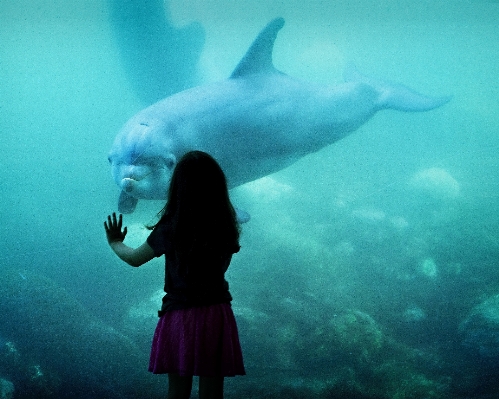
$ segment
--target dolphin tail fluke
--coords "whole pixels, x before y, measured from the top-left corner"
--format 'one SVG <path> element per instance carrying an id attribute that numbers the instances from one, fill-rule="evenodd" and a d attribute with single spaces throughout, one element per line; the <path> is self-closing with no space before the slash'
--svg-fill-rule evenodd
<path id="1" fill-rule="evenodd" d="M 452 98 L 452 96 L 438 97 L 431 97 L 423 95 L 405 86 L 397 84 L 387 85 L 381 92 L 378 105 L 380 109 L 391 109 L 408 112 L 419 112 L 428 111 L 439 107 L 449 102 Z"/>
<path id="2" fill-rule="evenodd" d="M 344 74 L 344 78 L 346 82 L 358 82 L 367 84 L 376 89 L 379 94 L 377 104 L 377 109 L 392 109 L 407 112 L 419 112 L 428 111 L 439 107 L 449 102 L 453 96 L 436 97 L 432 97 L 421 94 L 406 86 L 396 83 L 377 80 L 366 77 L 360 73 L 354 65 L 350 63 L 347 67 Z"/>
<path id="3" fill-rule="evenodd" d="M 121 191 L 118 202 L 118 210 L 120 213 L 127 214 L 133 213 L 135 209 L 138 202 L 138 199 L 133 197 L 129 195 L 124 191 Z"/>

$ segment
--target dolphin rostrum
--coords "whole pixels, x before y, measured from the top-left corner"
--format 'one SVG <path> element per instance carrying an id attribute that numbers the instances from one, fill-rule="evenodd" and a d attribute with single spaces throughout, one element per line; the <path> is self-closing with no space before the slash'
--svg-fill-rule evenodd
<path id="1" fill-rule="evenodd" d="M 297 80 L 275 69 L 272 60 L 273 45 L 278 32 L 285 23 L 281 17 L 270 22 L 257 37 L 230 77 L 225 81 L 196 87 L 172 95 L 144 109 L 131 118 L 117 135 L 109 155 L 114 180 L 121 189 L 118 208 L 121 213 L 132 213 L 139 199 L 165 199 L 171 174 L 176 162 L 184 153 L 195 149 L 210 153 L 220 164 L 226 173 L 229 187 L 235 187 L 281 170 L 308 154 L 312 153 L 352 133 L 380 110 L 385 109 L 413 112 L 431 110 L 448 102 L 450 97 L 435 98 L 424 96 L 404 86 L 367 79 L 352 69 L 345 82 L 335 86 L 321 86 Z"/>

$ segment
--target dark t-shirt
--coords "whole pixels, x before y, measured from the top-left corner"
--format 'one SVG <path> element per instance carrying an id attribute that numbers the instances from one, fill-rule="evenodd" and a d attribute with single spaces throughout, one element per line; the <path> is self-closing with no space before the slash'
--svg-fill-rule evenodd
<path id="1" fill-rule="evenodd" d="M 165 282 L 164 289 L 166 293 L 164 297 L 160 315 L 168 311 L 230 302 L 232 298 L 230 294 L 228 282 L 224 279 L 224 275 L 229 266 L 233 253 L 239 252 L 239 245 L 233 245 L 227 250 L 222 253 L 216 252 L 209 248 L 179 260 L 172 246 L 171 229 L 167 223 L 160 223 L 154 229 L 146 241 L 153 250 L 156 257 L 165 255 Z"/>

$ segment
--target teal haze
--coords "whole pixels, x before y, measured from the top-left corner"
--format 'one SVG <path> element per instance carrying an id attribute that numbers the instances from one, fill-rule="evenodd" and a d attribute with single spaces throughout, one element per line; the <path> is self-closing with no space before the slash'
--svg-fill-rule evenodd
<path id="1" fill-rule="evenodd" d="M 496 399 L 499 379 L 499 100 L 499 3 L 495 1 L 366 0 L 310 1 L 66 0 L 0 1 L 0 143 L 2 150 L 0 196 L 0 397 L 19 399 L 166 398 L 168 378 L 147 373 L 150 346 L 163 293 L 164 259 L 156 259 L 136 270 L 118 260 L 107 245 L 102 221 L 113 211 L 126 211 L 127 245 L 142 245 L 164 204 L 170 169 L 184 152 L 196 147 L 213 153 L 229 175 L 231 198 L 243 220 L 240 252 L 234 256 L 227 275 L 248 375 L 225 380 L 226 399 L 262 398 L 363 399 Z"/>

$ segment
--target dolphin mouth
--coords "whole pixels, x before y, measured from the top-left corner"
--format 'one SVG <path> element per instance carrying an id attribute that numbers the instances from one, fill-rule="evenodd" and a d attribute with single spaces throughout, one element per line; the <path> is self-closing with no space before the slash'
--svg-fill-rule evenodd
<path id="1" fill-rule="evenodd" d="M 138 180 L 131 178 L 123 178 L 122 181 L 122 188 L 124 192 L 130 193 L 132 190 L 133 192 L 134 184 L 138 182 Z"/>

